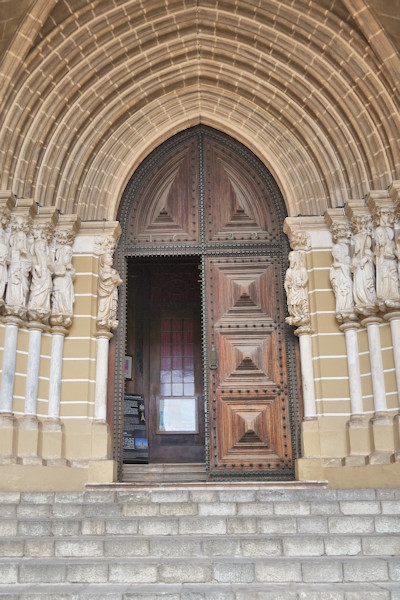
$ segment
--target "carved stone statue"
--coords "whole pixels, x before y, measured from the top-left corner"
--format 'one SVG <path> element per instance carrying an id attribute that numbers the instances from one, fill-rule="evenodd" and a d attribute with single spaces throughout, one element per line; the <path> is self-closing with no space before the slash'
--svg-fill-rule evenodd
<path id="1" fill-rule="evenodd" d="M 111 252 L 100 254 L 99 261 L 98 299 L 97 324 L 98 330 L 106 330 L 115 329 L 119 326 L 116 318 L 118 298 L 118 287 L 123 282 L 118 273 L 112 266 L 113 259 Z"/>
<path id="2" fill-rule="evenodd" d="M 28 319 L 42 322 L 47 324 L 50 316 L 50 299 L 52 288 L 52 266 L 49 255 L 49 251 L 46 236 L 47 231 L 40 229 L 36 229 L 33 233 L 34 239 L 31 250 L 33 261 L 31 273 L 31 282 L 28 306 Z"/>
<path id="3" fill-rule="evenodd" d="M 291 325 L 296 326 L 308 325 L 310 321 L 307 284 L 308 282 L 308 274 L 303 261 L 303 253 L 299 251 L 291 251 L 289 254 L 289 267 L 286 272 L 284 285 L 287 296 L 287 304 L 290 317 L 286 317 L 286 322 Z"/>
<path id="4" fill-rule="evenodd" d="M 354 312 L 353 284 L 350 267 L 350 258 L 348 252 L 348 245 L 344 242 L 337 242 L 332 249 L 333 263 L 330 269 L 330 279 L 333 290 L 335 294 L 336 302 L 336 318 L 339 322 L 343 322 L 347 320 L 355 320 L 356 316 Z"/>
<path id="5" fill-rule="evenodd" d="M 8 270 L 6 296 L 5 300 L 7 314 L 16 316 L 20 318 L 25 318 L 29 291 L 29 279 L 32 263 L 32 259 L 27 247 L 27 239 L 26 230 L 27 224 L 22 221 L 18 221 L 13 224 L 10 239 L 10 249 L 8 261 L 9 265 Z"/>
<path id="6" fill-rule="evenodd" d="M 57 245 L 53 267 L 53 288 L 51 296 L 51 312 L 50 323 L 54 326 L 68 327 L 72 324 L 73 310 L 74 299 L 75 301 L 73 282 L 76 276 L 76 272 L 72 264 L 72 246 L 64 240 Z"/>
<path id="7" fill-rule="evenodd" d="M 9 249 L 4 230 L 0 226 L 0 310 L 4 305 L 4 297 L 7 280 L 7 263 L 8 253 Z"/>
<path id="8" fill-rule="evenodd" d="M 353 293 L 356 312 L 366 316 L 373 314 L 376 310 L 375 270 L 373 259 L 371 234 L 364 232 L 354 235 L 354 254 L 351 263 L 351 269 L 353 273 Z"/>
<path id="9" fill-rule="evenodd" d="M 379 212 L 379 224 L 375 230 L 375 254 L 376 276 L 376 285 L 377 299 L 379 310 L 385 312 L 389 309 L 396 309 L 400 308 L 400 297 L 399 278 L 396 245 L 394 239 L 394 232 L 393 228 L 394 216 L 394 210 L 382 208 Z"/>

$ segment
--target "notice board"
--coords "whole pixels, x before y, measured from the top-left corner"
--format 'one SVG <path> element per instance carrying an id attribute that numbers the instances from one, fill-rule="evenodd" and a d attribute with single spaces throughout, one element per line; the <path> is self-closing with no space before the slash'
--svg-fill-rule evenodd
<path id="1" fill-rule="evenodd" d="M 133 394 L 127 393 L 124 397 L 124 418 L 123 441 L 123 461 L 130 464 L 143 463 L 148 463 L 149 454 L 148 451 L 148 443 L 144 396 L 143 394 Z"/>

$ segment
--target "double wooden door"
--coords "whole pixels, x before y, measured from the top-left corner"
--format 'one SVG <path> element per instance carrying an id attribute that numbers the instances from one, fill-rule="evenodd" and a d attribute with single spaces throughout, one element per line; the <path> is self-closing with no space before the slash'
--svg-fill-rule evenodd
<path id="1" fill-rule="evenodd" d="M 293 462 L 298 453 L 300 410 L 296 341 L 285 322 L 286 306 L 283 282 L 289 247 L 282 230 L 285 213 L 282 197 L 270 173 L 252 154 L 232 139 L 208 128 L 200 126 L 177 135 L 151 154 L 128 185 L 120 213 L 123 235 L 119 253 L 128 266 L 127 324 L 124 335 L 128 351 L 136 356 L 133 380 L 129 384 L 131 392 L 143 392 L 148 405 L 150 460 L 156 462 L 198 462 L 205 459 L 211 478 L 224 478 L 252 476 L 271 479 L 289 479 L 294 477 Z"/>

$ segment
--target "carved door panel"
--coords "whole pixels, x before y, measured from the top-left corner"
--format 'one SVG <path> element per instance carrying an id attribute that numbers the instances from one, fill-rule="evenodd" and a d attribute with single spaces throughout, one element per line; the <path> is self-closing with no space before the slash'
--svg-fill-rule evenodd
<path id="1" fill-rule="evenodd" d="M 243 469 L 277 471 L 281 473 L 292 469 L 291 439 L 287 382 L 285 341 L 281 325 L 284 313 L 280 300 L 280 260 L 263 256 L 253 256 L 244 258 L 211 258 L 207 259 L 209 333 L 208 342 L 210 350 L 209 386 L 212 409 L 212 432 L 210 461 L 212 468 L 222 472 Z"/>

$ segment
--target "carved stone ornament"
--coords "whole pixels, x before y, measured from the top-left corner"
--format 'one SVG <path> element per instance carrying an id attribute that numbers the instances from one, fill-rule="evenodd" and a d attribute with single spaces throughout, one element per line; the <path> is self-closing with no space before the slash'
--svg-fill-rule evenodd
<path id="1" fill-rule="evenodd" d="M 349 241 L 351 239 L 352 235 L 350 223 L 346 220 L 337 220 L 332 223 L 330 229 L 331 229 L 332 239 L 335 244 L 341 241 L 347 240 Z"/>
<path id="2" fill-rule="evenodd" d="M 351 261 L 351 270 L 353 274 L 353 294 L 356 313 L 365 316 L 369 316 L 373 314 L 377 311 L 376 303 L 375 272 L 375 268 L 373 260 L 372 243 L 372 238 L 367 227 L 357 229 L 359 232 L 354 235 L 354 252 Z"/>
<path id="3" fill-rule="evenodd" d="M 43 224 L 35 227 L 32 232 L 33 242 L 31 247 L 32 263 L 30 291 L 28 305 L 28 320 L 40 322 L 47 325 L 49 320 L 51 310 L 50 301 L 52 289 L 52 283 L 53 263 L 50 257 L 48 241 L 51 239 L 53 230 L 49 224 Z"/>
<path id="4" fill-rule="evenodd" d="M 398 261 L 396 245 L 394 237 L 394 221 L 395 219 L 394 208 L 390 207 L 380 207 L 376 210 L 375 217 L 377 224 L 375 231 L 375 255 L 377 304 L 380 311 L 385 313 L 389 310 L 398 310 L 400 307 L 400 293 L 399 282 Z"/>
<path id="5" fill-rule="evenodd" d="M 75 300 L 73 283 L 76 276 L 76 272 L 72 264 L 72 246 L 75 235 L 73 231 L 57 230 L 55 236 L 55 240 L 54 259 L 52 267 L 53 273 L 53 287 L 51 295 L 51 312 L 50 321 L 51 325 L 66 328 L 71 327 L 73 316 L 73 305 Z"/>
<path id="6" fill-rule="evenodd" d="M 4 297 L 7 281 L 7 262 L 9 249 L 8 244 L 8 240 L 5 232 L 3 228 L 4 227 L 0 227 L 0 310 L 2 311 L 4 304 Z"/>
<path id="7" fill-rule="evenodd" d="M 29 281 L 32 264 L 32 258 L 28 248 L 27 233 L 29 232 L 31 220 L 23 216 L 20 215 L 12 217 L 10 225 L 11 231 L 9 242 L 9 247 L 6 296 L 5 297 L 5 311 L 7 315 L 23 319 L 26 317 L 30 281 Z"/>
<path id="8" fill-rule="evenodd" d="M 284 285 L 287 296 L 287 304 L 289 313 L 289 317 L 286 318 L 286 322 L 290 325 L 298 327 L 310 324 L 310 320 L 308 296 L 308 275 L 307 270 L 304 264 L 304 252 L 294 250 L 289 253 L 289 267 L 286 272 Z"/>
<path id="9" fill-rule="evenodd" d="M 297 251 L 301 250 L 305 251 L 309 249 L 310 246 L 309 235 L 307 231 L 298 230 L 291 233 L 289 241 L 290 242 L 290 246 L 293 250 Z"/>
<path id="10" fill-rule="evenodd" d="M 97 250 L 99 254 L 99 268 L 98 291 L 98 304 L 96 324 L 98 332 L 107 332 L 118 327 L 118 320 L 116 320 L 118 300 L 118 286 L 122 284 L 122 280 L 119 275 L 116 269 L 113 268 L 113 253 L 116 243 L 114 238 L 109 237 L 97 241 Z"/>
<path id="11" fill-rule="evenodd" d="M 333 290 L 335 294 L 336 302 L 336 310 L 335 315 L 338 322 L 342 323 L 348 321 L 356 320 L 357 316 L 354 310 L 353 284 L 350 267 L 350 259 L 348 251 L 348 245 L 344 240 L 339 243 L 335 243 L 332 249 L 333 262 L 330 269 L 330 279 Z"/>

